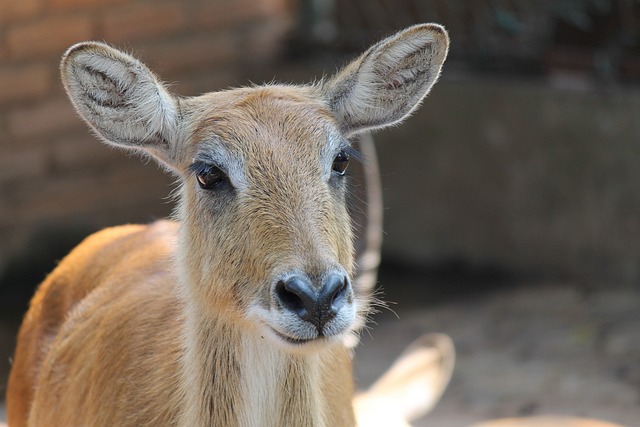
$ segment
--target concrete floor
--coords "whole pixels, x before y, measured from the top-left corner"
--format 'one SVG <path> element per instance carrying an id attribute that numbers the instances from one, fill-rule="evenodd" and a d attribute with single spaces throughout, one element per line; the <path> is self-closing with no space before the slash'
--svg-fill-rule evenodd
<path id="1" fill-rule="evenodd" d="M 377 316 L 370 334 L 364 333 L 357 352 L 355 375 L 360 386 L 365 387 L 386 369 L 407 344 L 422 334 L 435 331 L 449 334 L 457 346 L 457 363 L 450 386 L 433 412 L 417 422 L 416 426 L 461 427 L 480 420 L 508 416 L 544 414 L 564 414 L 598 418 L 632 427 L 640 424 L 640 294 L 632 289 L 603 290 L 586 294 L 566 283 L 534 283 L 523 286 L 507 286 L 476 294 L 467 294 L 456 298 L 447 297 L 430 304 L 431 292 L 417 277 L 394 285 L 394 291 L 388 294 L 399 303 L 392 306 L 399 318 L 386 311 Z M 0 406 L 0 420 L 4 420 L 4 408 Z"/>
<path id="2" fill-rule="evenodd" d="M 427 309 L 394 307 L 400 319 L 384 316 L 368 338 L 365 334 L 357 354 L 355 373 L 361 385 L 369 384 L 410 341 L 424 333 L 436 331 L 450 334 L 457 348 L 457 360 L 451 384 L 434 411 L 418 422 L 415 426 L 461 427 L 478 421 L 502 417 L 548 414 L 593 417 L 633 427 L 640 425 L 640 295 L 634 290 L 600 291 L 586 295 L 568 284 L 536 283 L 528 286 L 496 290 L 484 296 L 467 296 L 455 301 L 446 301 Z"/>

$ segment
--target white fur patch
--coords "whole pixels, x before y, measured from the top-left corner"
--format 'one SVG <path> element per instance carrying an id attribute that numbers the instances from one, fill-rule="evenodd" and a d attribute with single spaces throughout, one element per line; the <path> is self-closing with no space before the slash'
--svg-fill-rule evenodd
<path id="1" fill-rule="evenodd" d="M 240 387 L 241 395 L 243 400 L 239 423 L 242 426 L 278 426 L 279 409 L 282 405 L 282 398 L 278 395 L 278 391 L 282 385 L 280 381 L 284 374 L 285 362 L 285 357 L 282 352 L 274 348 L 273 344 L 266 338 L 255 338 L 251 336 L 245 336 L 241 342 L 242 362 L 242 377 Z"/>

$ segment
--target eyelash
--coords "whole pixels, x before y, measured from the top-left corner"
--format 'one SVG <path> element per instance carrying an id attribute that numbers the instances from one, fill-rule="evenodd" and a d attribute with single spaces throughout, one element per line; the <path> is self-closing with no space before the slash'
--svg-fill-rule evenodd
<path id="1" fill-rule="evenodd" d="M 343 146 L 340 151 L 344 151 L 350 158 L 359 162 L 360 163 L 364 163 L 366 160 L 364 155 L 358 150 L 351 146 Z"/>

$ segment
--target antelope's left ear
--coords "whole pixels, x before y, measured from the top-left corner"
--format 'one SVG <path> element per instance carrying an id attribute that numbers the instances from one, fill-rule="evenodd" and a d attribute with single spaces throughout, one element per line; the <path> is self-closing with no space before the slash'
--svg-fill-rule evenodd
<path id="1" fill-rule="evenodd" d="M 367 129 L 385 127 L 403 120 L 417 107 L 436 81 L 448 53 L 449 39 L 447 33 L 442 26 L 435 24 L 420 24 L 406 29 L 376 44 L 322 86 L 321 90 L 325 100 L 337 119 L 342 131 L 348 135 Z"/>

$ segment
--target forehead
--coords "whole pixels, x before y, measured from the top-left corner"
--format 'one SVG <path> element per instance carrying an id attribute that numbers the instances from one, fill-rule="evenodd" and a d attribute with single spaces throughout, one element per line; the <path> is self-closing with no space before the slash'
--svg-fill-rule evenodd
<path id="1" fill-rule="evenodd" d="M 238 89 L 204 95 L 195 99 L 197 112 L 194 116 L 192 140 L 201 149 L 210 144 L 222 144 L 226 149 L 236 153 L 267 150 L 271 151 L 286 150 L 308 155 L 326 149 L 333 150 L 342 144 L 342 137 L 339 132 L 333 116 L 323 103 L 313 97 L 313 89 L 308 87 L 272 86 Z"/>

